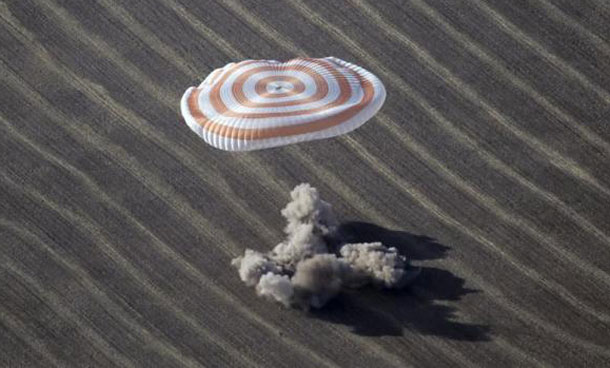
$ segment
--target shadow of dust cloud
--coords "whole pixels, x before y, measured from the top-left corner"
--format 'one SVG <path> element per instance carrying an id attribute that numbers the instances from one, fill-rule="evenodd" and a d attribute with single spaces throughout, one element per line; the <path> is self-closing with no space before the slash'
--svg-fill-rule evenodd
<path id="1" fill-rule="evenodd" d="M 401 290 L 380 290 L 370 287 L 355 292 L 345 291 L 320 310 L 312 310 L 309 316 L 333 323 L 350 326 L 353 333 L 365 336 L 401 336 L 405 329 L 425 335 L 433 335 L 449 339 L 475 342 L 491 340 L 489 325 L 463 323 L 454 320 L 457 308 L 452 306 L 438 305 L 438 301 L 458 301 L 464 296 L 478 291 L 464 287 L 465 280 L 446 270 L 432 267 L 422 267 L 422 272 L 413 284 Z M 389 247 L 396 247 L 401 254 L 406 256 L 408 260 L 432 260 L 446 257 L 450 247 L 440 244 L 430 237 L 417 235 L 402 231 L 389 230 L 371 223 L 359 222 L 347 222 L 340 225 L 338 234 L 347 242 L 364 242 L 379 241 Z"/>

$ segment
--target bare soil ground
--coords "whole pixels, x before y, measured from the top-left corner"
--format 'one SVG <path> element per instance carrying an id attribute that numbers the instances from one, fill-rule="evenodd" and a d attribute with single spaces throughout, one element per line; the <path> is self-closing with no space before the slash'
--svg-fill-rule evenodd
<path id="1" fill-rule="evenodd" d="M 494 0 L 282 1 L 94 0 L 10 0 L 0 3 L 1 90 L 0 95 L 0 366 L 145 367 L 407 367 L 503 366 L 598 367 L 610 365 L 610 4 L 602 0 Z M 286 59 L 306 55 L 314 57 L 334 56 L 362 65 L 383 79 L 389 96 L 379 116 L 345 137 L 250 153 L 233 154 L 210 148 L 186 127 L 179 114 L 179 100 L 186 87 L 198 84 L 212 69 L 240 59 Z M 283 238 L 280 211 L 292 187 L 305 181 L 318 188 L 355 237 L 395 245 L 424 270 L 414 286 L 399 292 L 372 290 L 344 294 L 321 311 L 306 313 L 269 303 L 242 284 L 228 262 L 246 248 L 267 250 Z"/>

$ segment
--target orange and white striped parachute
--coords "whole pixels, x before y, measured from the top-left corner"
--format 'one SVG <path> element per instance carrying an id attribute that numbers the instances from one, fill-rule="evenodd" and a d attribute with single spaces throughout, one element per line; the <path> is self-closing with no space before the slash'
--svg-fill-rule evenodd
<path id="1" fill-rule="evenodd" d="M 320 58 L 298 58 L 283 62 L 272 60 L 250 60 L 229 64 L 222 68 L 214 70 L 198 87 L 191 87 L 185 93 L 181 101 L 181 110 L 187 125 L 208 143 L 216 148 L 232 151 L 243 151 L 260 149 L 337 136 L 356 129 L 367 121 L 381 108 L 386 95 L 384 86 L 376 76 L 362 68 L 334 57 Z"/>

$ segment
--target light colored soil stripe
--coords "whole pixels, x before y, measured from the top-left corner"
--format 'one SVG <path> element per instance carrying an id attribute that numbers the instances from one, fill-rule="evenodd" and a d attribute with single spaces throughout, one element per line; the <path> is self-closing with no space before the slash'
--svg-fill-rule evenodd
<path id="1" fill-rule="evenodd" d="M 564 73 L 579 81 L 582 85 L 595 92 L 605 103 L 610 103 L 610 94 L 603 88 L 599 86 L 583 74 L 571 66 L 566 62 L 547 49 L 541 44 L 521 30 L 498 12 L 481 0 L 468 0 L 472 3 L 484 13 L 488 18 L 492 20 L 506 33 L 540 55 L 546 60 Z"/>
<path id="2" fill-rule="evenodd" d="M 608 275 L 598 268 L 585 262 L 569 251 L 555 245 L 555 240 L 549 235 L 542 235 L 531 222 L 521 218 L 513 216 L 500 207 L 493 198 L 479 191 L 474 187 L 467 185 L 465 181 L 451 171 L 441 162 L 435 158 L 422 146 L 404 132 L 399 138 L 403 146 L 429 164 L 444 178 L 472 198 L 476 200 L 502 220 L 512 225 L 516 231 L 523 230 L 540 244 L 548 248 L 552 252 L 556 252 L 560 254 L 565 262 L 569 262 L 581 268 L 583 272 L 592 274 L 602 281 L 608 283 Z M 598 311 L 582 303 L 578 297 L 574 295 L 558 283 L 548 279 L 534 270 L 521 265 L 519 261 L 488 240 L 487 245 L 503 255 L 514 266 L 523 270 L 534 281 L 542 280 L 543 284 L 562 297 L 577 309 L 582 310 L 605 322 L 610 324 L 610 316 L 604 312 Z M 414 185 L 398 178 L 403 183 L 399 185 L 406 190 L 413 190 Z M 385 125 L 389 125 L 389 117 L 380 114 L 379 119 Z M 413 193 L 424 202 L 427 201 L 421 193 Z M 477 237 L 481 239 L 486 239 L 481 231 Z M 388 167 L 383 167 L 388 173 L 393 171 Z M 468 228 L 471 232 L 473 227 Z"/>
<path id="3" fill-rule="evenodd" d="M 360 0 L 351 0 L 358 4 L 363 13 L 372 18 L 378 24 L 382 24 L 381 30 L 394 39 L 412 51 L 414 55 L 419 58 L 421 62 L 454 88 L 457 93 L 463 95 L 483 110 L 501 126 L 517 137 L 548 160 L 554 166 L 568 174 L 586 183 L 592 188 L 597 190 L 610 198 L 610 191 L 591 174 L 572 159 L 563 155 L 540 140 L 521 130 L 516 122 L 492 106 L 473 88 L 467 84 L 438 62 L 424 49 L 377 15 L 372 8 Z M 357 54 L 377 67 L 390 84 L 394 85 L 408 95 L 412 95 L 416 103 L 424 99 L 418 93 L 405 83 L 400 76 L 384 67 L 377 59 L 367 52 L 363 48 L 337 28 L 331 25 L 323 26 L 325 23 L 318 15 L 302 4 L 289 0 L 292 3 L 299 4 L 299 8 L 303 14 L 307 15 L 309 19 L 324 28 L 332 35 L 346 44 Z M 422 101 L 417 104 L 422 105 Z"/>
<path id="4" fill-rule="evenodd" d="M 112 301 L 112 299 L 86 270 L 78 264 L 78 261 L 65 255 L 60 255 L 52 248 L 48 244 L 49 241 L 42 241 L 38 236 L 14 223 L 0 219 L 0 226 L 4 227 L 9 229 L 23 239 L 27 239 L 30 244 L 34 244 L 58 264 L 73 274 L 78 281 L 108 313 L 121 322 L 122 325 L 130 329 L 142 339 L 142 343 L 155 349 L 155 351 L 174 360 L 182 366 L 191 367 L 201 367 L 201 364 L 176 348 L 171 342 L 166 339 L 161 340 L 148 329 L 140 324 L 132 318 L 125 312 L 125 308 L 129 308 L 132 312 L 136 312 L 127 305 L 123 307 Z M 63 167 L 67 170 L 73 171 L 73 168 L 66 167 L 56 160 L 52 155 L 50 156 L 44 155 L 41 157 L 50 157 L 52 162 L 56 165 Z"/>
<path id="5" fill-rule="evenodd" d="M 241 350 L 229 344 L 206 327 L 195 317 L 189 314 L 177 305 L 141 271 L 129 260 L 119 253 L 112 244 L 103 228 L 95 222 L 86 214 L 80 211 L 73 211 L 39 192 L 32 187 L 24 183 L 16 183 L 4 173 L 0 173 L 0 178 L 16 191 L 21 192 L 34 201 L 47 207 L 73 225 L 81 229 L 86 236 L 90 238 L 99 250 L 132 277 L 135 282 L 139 285 L 156 301 L 156 305 L 170 312 L 197 333 L 211 345 L 215 345 L 236 361 L 240 361 L 243 366 L 262 366 L 244 357 Z"/>
<path id="6" fill-rule="evenodd" d="M 475 151 L 478 156 L 493 168 L 514 180 L 527 189 L 532 191 L 548 203 L 556 208 L 585 231 L 592 234 L 602 242 L 610 246 L 610 237 L 583 216 L 578 213 L 571 208 L 557 196 L 539 187 L 513 169 L 507 164 L 498 159 L 492 154 L 481 146 L 470 136 L 456 128 L 452 123 L 441 116 L 438 116 L 437 122 L 443 126 L 459 143 Z M 387 128 L 390 132 L 400 140 L 403 134 L 406 134 L 399 125 L 386 115 L 379 115 L 381 124 Z M 381 116 L 386 116 L 382 120 Z"/>
<path id="7" fill-rule="evenodd" d="M 490 152 L 485 149 L 473 138 L 458 128 L 457 126 L 437 112 L 432 110 L 427 110 L 435 122 L 442 126 L 444 130 L 451 134 L 457 141 L 466 147 L 471 147 L 480 157 L 497 170 L 510 177 L 526 188 L 534 192 L 542 198 L 556 207 L 584 230 L 593 233 L 597 238 L 610 245 L 610 237 L 583 216 L 577 213 L 557 196 L 539 187 L 505 163 L 498 159 Z M 442 18 L 436 11 L 425 4 L 420 0 L 413 0 L 412 4 L 416 6 L 442 28 L 459 43 L 481 59 L 493 66 L 497 73 L 505 70 L 505 66 L 501 60 L 489 55 L 486 51 L 482 49 L 471 39 L 458 31 Z M 505 76 L 506 78 L 514 81 L 520 78 L 510 73 Z M 567 114 L 563 119 L 572 121 L 577 124 L 576 120 Z M 532 95 L 534 99 L 538 98 L 534 95 Z M 557 117 L 561 116 L 559 111 Z M 534 90 L 530 93 L 536 93 Z"/>
<path id="8" fill-rule="evenodd" d="M 599 149 L 605 152 L 607 156 L 610 156 L 610 144 L 559 106 L 558 106 L 542 94 L 538 92 L 523 78 L 514 73 L 510 72 L 509 66 L 499 58 L 495 56 L 488 50 L 468 36 L 455 28 L 441 15 L 433 8 L 428 5 L 422 0 L 413 0 L 411 3 L 437 25 L 441 28 L 454 40 L 473 54 L 493 68 L 494 72 L 508 82 L 530 97 L 539 105 L 552 115 L 561 120 L 567 123 L 570 128 L 574 129 L 585 139 Z"/>
<path id="9" fill-rule="evenodd" d="M 116 348 L 111 342 L 105 339 L 84 319 L 74 312 L 67 306 L 63 304 L 61 296 L 46 287 L 22 270 L 15 264 L 11 261 L 3 257 L 1 266 L 16 278 L 23 282 L 25 286 L 43 300 L 45 304 L 55 312 L 65 322 L 74 326 L 82 336 L 88 340 L 92 346 L 112 362 L 123 367 L 136 367 L 137 363 L 133 361 Z"/>
<path id="10" fill-rule="evenodd" d="M 101 5 L 111 14 L 116 18 L 128 29 L 133 33 L 137 35 L 146 31 L 142 25 L 127 11 L 120 5 L 109 0 L 95 0 Z M 173 57 L 174 53 L 173 50 L 156 37 L 146 39 L 146 44 L 169 61 L 180 71 L 187 75 L 195 74 L 202 72 L 196 70 L 194 66 L 181 60 L 175 60 Z"/>
<path id="11" fill-rule="evenodd" d="M 26 324 L 22 322 L 3 307 L 2 303 L 0 303 L 0 323 L 4 324 L 9 330 L 20 338 L 24 344 L 31 348 L 36 353 L 55 367 L 67 367 L 67 365 L 59 361 L 47 348 L 44 341 L 36 337 Z"/>
<path id="12" fill-rule="evenodd" d="M 554 20 L 568 25 L 577 31 L 582 37 L 586 38 L 595 45 L 596 48 L 604 53 L 608 57 L 610 57 L 610 45 L 604 40 L 586 28 L 549 1 L 550 0 L 534 0 L 544 9 L 546 14 L 551 16 Z"/>
<path id="13" fill-rule="evenodd" d="M 193 29 L 206 39 L 210 41 L 218 48 L 231 58 L 237 60 L 245 59 L 245 55 L 240 51 L 236 49 L 212 29 L 208 27 L 179 3 L 175 0 L 159 0 L 164 4 L 174 11 L 189 23 Z"/>

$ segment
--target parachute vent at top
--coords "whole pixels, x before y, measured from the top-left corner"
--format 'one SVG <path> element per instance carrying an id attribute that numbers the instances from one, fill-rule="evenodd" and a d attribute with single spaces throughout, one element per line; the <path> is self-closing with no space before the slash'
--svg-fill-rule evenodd
<path id="1" fill-rule="evenodd" d="M 214 70 L 198 87 L 191 87 L 185 93 L 181 102 L 181 110 L 187 125 L 209 144 L 220 149 L 232 151 L 243 151 L 261 149 L 337 136 L 356 129 L 372 117 L 381 107 L 385 99 L 385 88 L 378 78 L 363 68 L 334 57 L 318 58 L 298 58 L 283 62 L 272 60 L 250 60 L 229 64 L 222 68 Z"/>

